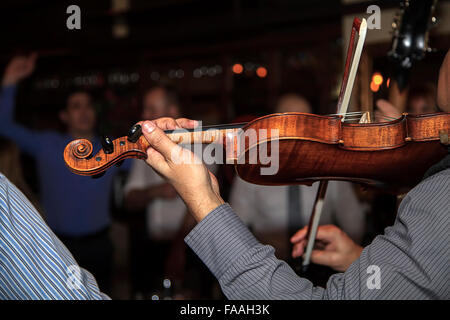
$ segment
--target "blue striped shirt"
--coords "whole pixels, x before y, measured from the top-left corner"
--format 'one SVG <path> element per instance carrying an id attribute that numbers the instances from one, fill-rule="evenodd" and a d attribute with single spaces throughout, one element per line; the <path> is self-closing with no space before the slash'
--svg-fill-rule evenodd
<path id="1" fill-rule="evenodd" d="M 4 175 L 0 173 L 0 299 L 109 299 L 106 295 L 100 292 L 95 279 L 90 273 L 80 267 L 67 249 L 46 224 L 38 212 L 28 200 Z"/>

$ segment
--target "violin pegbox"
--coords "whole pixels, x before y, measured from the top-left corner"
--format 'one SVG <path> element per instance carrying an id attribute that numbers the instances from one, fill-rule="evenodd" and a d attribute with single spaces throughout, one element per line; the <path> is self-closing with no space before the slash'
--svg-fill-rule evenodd
<path id="1" fill-rule="evenodd" d="M 149 145 L 147 141 L 143 135 L 141 126 L 138 123 L 131 128 L 127 136 L 122 137 L 112 140 L 107 136 L 103 136 L 101 140 L 102 149 L 93 156 L 93 146 L 91 142 L 85 139 L 78 139 L 71 142 L 67 145 L 64 151 L 64 160 L 68 168 L 75 174 L 87 176 L 97 176 L 105 171 L 110 167 L 114 165 L 119 166 L 122 164 L 123 160 L 128 158 L 147 159 L 146 151 Z"/>

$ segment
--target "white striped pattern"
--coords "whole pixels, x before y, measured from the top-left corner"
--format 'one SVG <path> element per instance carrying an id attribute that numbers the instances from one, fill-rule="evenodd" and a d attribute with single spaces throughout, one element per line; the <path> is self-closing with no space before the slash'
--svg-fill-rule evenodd
<path id="1" fill-rule="evenodd" d="M 77 263 L 67 249 L 43 221 L 40 215 L 24 195 L 4 176 L 0 172 L 0 299 L 107 299 L 108 297 L 100 292 L 94 277 L 88 272 L 78 267 Z M 78 269 L 80 274 L 73 274 L 72 268 Z"/>
<path id="2" fill-rule="evenodd" d="M 214 210 L 192 230 L 185 240 L 209 268 L 218 279 L 225 295 L 230 299 L 446 299 L 450 298 L 450 168 L 428 178 L 408 193 L 400 205 L 396 221 L 393 226 L 386 228 L 384 235 L 377 236 L 372 243 L 364 249 L 360 257 L 345 272 L 333 275 L 329 280 L 326 288 L 315 287 L 306 279 L 298 277 L 286 263 L 275 258 L 273 247 L 261 245 L 227 204 L 222 205 Z M 380 289 L 369 289 L 367 282 L 373 273 L 369 274 L 367 268 L 373 264 L 380 268 Z"/>

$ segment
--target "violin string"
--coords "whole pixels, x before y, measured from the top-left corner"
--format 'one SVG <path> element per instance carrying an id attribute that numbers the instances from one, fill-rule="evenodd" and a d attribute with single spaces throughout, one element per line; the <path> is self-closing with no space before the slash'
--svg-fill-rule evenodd
<path id="1" fill-rule="evenodd" d="M 398 118 L 387 116 L 384 115 L 377 118 L 388 120 L 394 120 L 398 119 Z"/>
<path id="2" fill-rule="evenodd" d="M 329 115 L 343 115 L 358 114 L 363 114 L 366 112 L 359 111 L 355 111 L 353 112 L 340 113 L 328 114 Z"/>
<path id="3" fill-rule="evenodd" d="M 342 113 L 328 114 L 329 115 L 346 115 L 346 118 L 348 118 L 352 116 L 363 115 L 368 112 L 364 111 L 355 111 L 353 112 Z M 378 117 L 382 119 L 393 120 L 398 119 L 394 117 L 388 117 L 390 116 L 381 115 L 383 116 Z M 370 116 L 371 115 L 375 114 L 373 112 L 369 112 Z"/>
<path id="4" fill-rule="evenodd" d="M 345 113 L 346 117 L 344 121 L 344 122 L 356 120 L 360 119 L 359 115 L 363 115 L 367 112 L 359 111 L 354 111 L 356 112 L 351 112 Z M 384 115 L 383 115 L 376 117 L 379 119 L 393 121 L 391 120 L 396 120 L 397 118 Z M 339 114 L 339 113 L 335 114 L 329 114 L 332 115 L 344 115 L 343 113 Z M 369 112 L 369 114 L 373 116 L 374 114 L 375 113 Z"/>
<path id="5" fill-rule="evenodd" d="M 363 115 L 367 113 L 367 111 L 352 111 L 354 112 L 338 113 L 332 114 L 328 114 L 328 116 L 339 115 L 345 115 L 345 117 L 344 122 L 359 121 Z M 202 131 L 209 129 L 227 129 L 238 128 L 242 127 L 248 123 L 243 122 L 242 123 L 228 124 L 205 126 L 202 127 Z M 377 118 L 391 121 L 389 120 L 394 120 L 397 118 L 386 116 L 382 116 Z M 176 130 L 166 130 L 165 132 L 166 134 L 171 133 L 176 133 Z M 194 131 L 194 129 L 188 129 L 188 131 Z M 369 112 L 370 116 L 374 114 Z"/>

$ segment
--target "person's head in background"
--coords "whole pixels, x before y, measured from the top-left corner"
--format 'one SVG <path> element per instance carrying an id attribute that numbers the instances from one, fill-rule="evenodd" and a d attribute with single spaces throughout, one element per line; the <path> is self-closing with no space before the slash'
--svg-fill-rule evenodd
<path id="1" fill-rule="evenodd" d="M 292 112 L 311 113 L 312 109 L 310 103 L 302 96 L 297 94 L 289 93 L 290 94 L 285 94 L 281 96 L 278 100 L 275 111 L 278 113 Z"/>
<path id="2" fill-rule="evenodd" d="M 61 120 L 66 126 L 69 133 L 75 138 L 93 138 L 96 122 L 96 113 L 92 101 L 91 95 L 87 91 L 81 90 L 77 91 L 74 91 L 67 96 L 66 105 L 63 110 L 61 110 L 59 115 Z"/>
<path id="3" fill-rule="evenodd" d="M 437 102 L 438 106 L 442 111 L 446 112 L 450 112 L 450 51 L 449 49 L 445 57 L 442 65 L 440 69 L 438 84 L 437 95 Z"/>
<path id="4" fill-rule="evenodd" d="M 23 175 L 21 163 L 20 158 L 20 153 L 19 149 L 15 143 L 8 139 L 0 137 L 0 172 L 12 182 L 33 204 L 33 205 L 39 209 L 37 200 L 35 196 L 26 182 Z M 37 211 L 41 212 L 40 210 Z"/>
<path id="5" fill-rule="evenodd" d="M 436 89 L 434 85 L 430 84 L 423 85 L 411 88 L 410 93 L 408 97 L 407 108 L 407 112 L 413 114 L 419 114 L 435 112 L 437 111 L 436 98 Z"/>
<path id="6" fill-rule="evenodd" d="M 178 96 L 176 92 L 172 87 L 159 85 L 146 90 L 143 96 L 143 107 L 141 116 L 143 120 L 151 120 L 163 117 L 179 118 L 180 114 L 179 101 Z"/>

